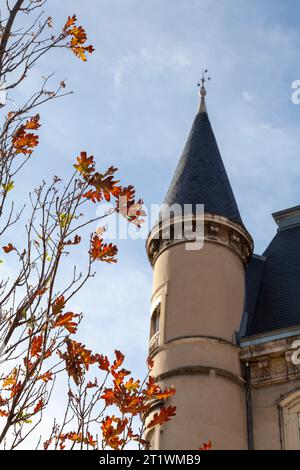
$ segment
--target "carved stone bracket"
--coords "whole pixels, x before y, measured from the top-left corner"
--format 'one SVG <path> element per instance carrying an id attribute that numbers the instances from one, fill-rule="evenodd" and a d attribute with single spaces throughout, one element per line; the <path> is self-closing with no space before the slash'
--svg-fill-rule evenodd
<path id="1" fill-rule="evenodd" d="M 287 381 L 293 379 L 300 379 L 300 366 L 293 363 L 292 357 L 294 350 L 290 347 L 295 339 L 299 339 L 299 336 L 293 336 L 291 337 L 278 339 L 257 345 L 251 345 L 241 349 L 240 355 L 242 362 L 247 362 L 250 364 L 251 378 L 251 382 L 253 386 L 258 386 Z"/>

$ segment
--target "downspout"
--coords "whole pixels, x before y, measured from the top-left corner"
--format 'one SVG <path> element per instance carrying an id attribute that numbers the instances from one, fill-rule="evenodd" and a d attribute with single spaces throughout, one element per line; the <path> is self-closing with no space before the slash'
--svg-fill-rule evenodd
<path id="1" fill-rule="evenodd" d="M 248 450 L 254 450 L 254 446 L 253 425 L 253 420 L 252 399 L 252 392 L 251 388 L 250 371 L 250 366 L 249 362 L 245 362 L 245 371 L 246 393 L 246 402 L 247 424 L 247 434 L 248 446 Z"/>

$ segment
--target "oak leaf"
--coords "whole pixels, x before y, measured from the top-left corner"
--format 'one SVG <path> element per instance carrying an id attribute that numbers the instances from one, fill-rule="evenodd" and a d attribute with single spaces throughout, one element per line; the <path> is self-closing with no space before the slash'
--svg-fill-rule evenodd
<path id="1" fill-rule="evenodd" d="M 65 327 L 71 334 L 76 333 L 77 329 L 77 323 L 73 321 L 72 322 L 73 318 L 80 316 L 71 312 L 68 312 L 64 314 L 59 314 L 53 326 L 55 328 L 61 327 Z"/>
<path id="2" fill-rule="evenodd" d="M 31 342 L 30 353 L 31 357 L 37 356 L 41 353 L 43 341 L 43 337 L 40 335 L 32 338 Z"/>
<path id="3" fill-rule="evenodd" d="M 172 406 L 168 406 L 168 407 L 163 406 L 158 413 L 155 413 L 152 420 L 151 421 L 148 425 L 147 428 L 148 429 L 157 425 L 161 425 L 168 421 L 170 421 L 170 418 L 176 415 L 176 407 Z"/>
<path id="4" fill-rule="evenodd" d="M 118 252 L 118 248 L 111 243 L 108 244 L 104 243 L 102 238 L 97 235 L 92 235 L 89 253 L 92 261 L 96 261 L 96 260 L 109 263 L 116 263 L 117 261 L 116 256 Z"/>

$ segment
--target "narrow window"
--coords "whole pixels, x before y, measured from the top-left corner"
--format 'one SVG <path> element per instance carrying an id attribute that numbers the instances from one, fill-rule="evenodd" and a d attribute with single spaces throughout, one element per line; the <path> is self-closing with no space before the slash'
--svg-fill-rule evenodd
<path id="1" fill-rule="evenodd" d="M 155 308 L 152 314 L 151 325 L 151 337 L 152 337 L 157 333 L 159 332 L 160 316 L 161 304 L 159 303 Z"/>

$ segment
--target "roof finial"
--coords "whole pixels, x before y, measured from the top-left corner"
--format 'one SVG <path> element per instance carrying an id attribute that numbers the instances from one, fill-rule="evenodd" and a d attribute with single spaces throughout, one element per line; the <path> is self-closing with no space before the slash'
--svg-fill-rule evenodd
<path id="1" fill-rule="evenodd" d="M 199 88 L 200 86 L 199 95 L 201 99 L 200 102 L 199 112 L 202 113 L 207 113 L 206 105 L 205 102 L 206 90 L 205 86 L 206 76 L 208 72 L 208 70 L 206 69 L 202 71 L 201 85 L 199 82 L 197 85 Z M 212 78 L 208 77 L 207 76 L 207 80 L 209 80 Z"/>

